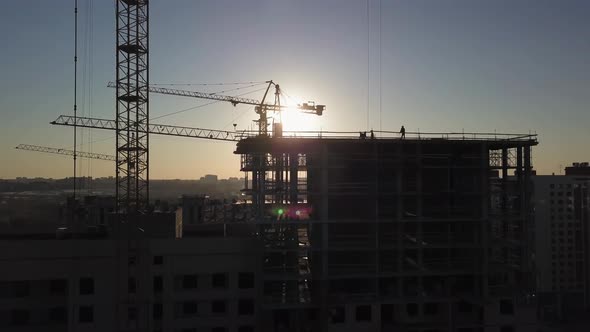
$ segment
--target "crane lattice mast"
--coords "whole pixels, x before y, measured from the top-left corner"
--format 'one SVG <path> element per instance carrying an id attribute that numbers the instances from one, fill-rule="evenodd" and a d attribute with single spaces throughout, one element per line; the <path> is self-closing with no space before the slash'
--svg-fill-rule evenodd
<path id="1" fill-rule="evenodd" d="M 121 221 L 146 209 L 149 201 L 149 137 L 147 129 L 149 124 L 149 80 L 148 67 L 149 63 L 148 40 L 148 14 L 149 2 L 145 0 L 118 0 L 116 4 L 116 129 L 116 187 L 117 211 L 120 215 Z"/>

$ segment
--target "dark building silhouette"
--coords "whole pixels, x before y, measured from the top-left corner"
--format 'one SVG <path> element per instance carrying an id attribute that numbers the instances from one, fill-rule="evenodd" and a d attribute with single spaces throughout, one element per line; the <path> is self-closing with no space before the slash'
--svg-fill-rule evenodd
<path id="1" fill-rule="evenodd" d="M 177 212 L 152 212 L 126 228 L 117 224 L 109 198 L 88 198 L 81 202 L 69 202 L 62 227 L 52 232 L 3 233 L 0 257 L 0 328 L 4 331 L 35 331 L 39 330 L 76 331 L 294 331 L 534 331 L 536 309 L 530 298 L 535 286 L 531 258 L 531 147 L 537 144 L 535 136 L 495 138 L 486 136 L 430 138 L 424 135 L 420 138 L 390 139 L 282 138 L 251 138 L 240 141 L 236 149 L 248 181 L 241 201 L 212 200 L 202 196 L 183 196 Z"/>
<path id="2" fill-rule="evenodd" d="M 264 244 L 263 283 L 264 301 L 261 307 L 267 320 L 264 331 L 286 325 L 289 331 L 299 331 L 305 328 L 315 331 L 478 331 L 513 331 L 534 327 L 535 307 L 530 300 L 534 287 L 530 234 L 532 216 L 531 193 L 531 147 L 537 144 L 535 136 L 501 138 L 475 135 L 471 138 L 460 137 L 391 139 L 253 138 L 240 141 L 235 152 L 242 156 L 242 168 L 253 181 L 249 191 L 256 214 L 257 232 Z"/>
<path id="3" fill-rule="evenodd" d="M 539 299 L 539 310 L 541 320 L 548 322 L 575 322 L 585 318 L 590 307 L 590 274 L 589 270 L 590 262 L 589 250 L 590 238 L 589 220 L 590 184 L 590 168 L 587 163 L 575 163 L 571 166 L 567 167 L 564 175 L 533 176 L 534 186 L 535 210 L 535 249 L 536 283 Z"/>

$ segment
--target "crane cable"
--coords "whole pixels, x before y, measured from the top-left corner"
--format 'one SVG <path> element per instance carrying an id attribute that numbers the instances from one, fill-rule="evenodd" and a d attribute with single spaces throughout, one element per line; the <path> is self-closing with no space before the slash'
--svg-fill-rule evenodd
<path id="1" fill-rule="evenodd" d="M 210 102 L 192 107 L 169 113 L 155 117 L 150 119 L 150 121 L 177 114 L 191 110 L 202 107 L 221 102 L 221 100 L 217 100 Z M 236 96 L 233 97 L 237 97 L 256 92 L 262 91 L 266 89 L 266 87 L 263 88 L 251 91 L 236 95 Z"/>
<path id="2" fill-rule="evenodd" d="M 211 105 L 222 101 L 217 100 L 215 101 L 214 101 L 203 104 L 188 108 L 158 116 L 156 117 L 150 118 L 150 121 L 154 120 L 173 115 L 195 109 Z M 235 97 L 239 97 L 248 94 L 252 93 L 259 92 L 266 89 L 267 88 L 261 88 L 263 89 L 259 89 L 251 91 L 236 95 Z M 104 141 L 112 139 L 116 137 L 117 136 L 110 136 L 105 138 L 94 140 L 89 143 L 95 143 Z M 232 120 L 232 122 L 236 120 L 245 114 L 247 112 L 244 112 Z M 70 147 L 66 147 L 66 149 L 72 148 Z M 83 147 L 84 144 L 79 145 Z M 224 127 L 226 127 L 230 124 L 228 124 Z"/>
<path id="3" fill-rule="evenodd" d="M 254 85 L 263 84 L 267 84 L 267 82 L 265 81 L 251 81 L 247 82 L 238 82 L 216 83 L 153 83 L 149 85 L 156 86 L 216 86 L 231 85 L 235 85 L 256 84 Z"/>
<path id="4" fill-rule="evenodd" d="M 367 121 L 366 130 L 369 130 L 370 124 L 370 0 L 367 0 L 366 4 L 367 24 L 367 96 L 366 111 Z"/>
<path id="5" fill-rule="evenodd" d="M 262 85 L 259 83 L 255 84 L 249 85 L 248 86 L 240 87 L 224 90 L 213 92 L 209 93 L 213 95 L 215 94 L 218 94 L 225 93 L 233 91 L 241 90 L 257 86 Z"/>
<path id="6" fill-rule="evenodd" d="M 73 163 L 73 195 L 75 201 L 76 195 L 76 180 L 77 150 L 77 128 L 76 124 L 77 112 L 77 55 L 78 25 L 77 23 L 78 19 L 78 1 L 74 0 L 74 103 L 73 107 L 74 117 L 73 143 L 74 144 Z"/>
<path id="7" fill-rule="evenodd" d="M 82 111 L 84 116 L 93 117 L 93 95 L 94 88 L 93 53 L 94 39 L 93 28 L 94 24 L 93 20 L 94 16 L 93 11 L 93 0 L 89 0 L 85 9 L 84 44 L 83 43 L 82 92 Z M 93 159 L 85 160 L 87 171 L 85 181 L 86 189 L 89 193 L 91 189 L 91 182 L 90 178 L 92 174 L 92 169 Z M 89 149 L 87 152 L 93 153 L 93 147 L 92 143 L 93 139 L 93 131 L 82 127 L 81 132 L 81 141 L 85 142 L 85 133 L 88 133 L 87 138 Z"/>

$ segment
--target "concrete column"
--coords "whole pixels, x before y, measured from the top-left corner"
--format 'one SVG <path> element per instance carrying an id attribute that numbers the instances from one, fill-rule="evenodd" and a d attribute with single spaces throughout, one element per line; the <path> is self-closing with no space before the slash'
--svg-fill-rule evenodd
<path id="1" fill-rule="evenodd" d="M 486 301 L 489 296 L 488 283 L 489 263 L 488 250 L 490 243 L 489 234 L 490 226 L 489 209 L 488 207 L 490 198 L 489 195 L 489 150 L 488 145 L 484 143 L 481 145 L 480 156 L 480 175 L 481 181 L 480 186 L 481 198 L 481 215 L 480 219 L 481 245 L 480 249 L 482 258 L 481 266 L 482 270 L 482 276 L 481 283 L 483 300 Z M 505 154 L 505 150 L 503 150 L 503 161 Z"/>
<path id="2" fill-rule="evenodd" d="M 289 156 L 289 166 L 290 174 L 289 179 L 290 183 L 289 188 L 289 203 L 294 204 L 298 203 L 298 165 L 299 167 L 298 161 L 299 161 L 297 153 L 291 153 Z"/>
<path id="3" fill-rule="evenodd" d="M 424 219 L 423 210 L 423 162 L 422 147 L 420 141 L 416 145 L 416 202 L 417 226 L 417 242 L 419 248 L 418 251 L 418 266 L 423 267 L 424 249 L 422 245 L 423 241 L 423 217 Z M 423 276 L 421 273 L 418 278 L 418 289 L 421 293 L 423 290 Z"/>
<path id="4" fill-rule="evenodd" d="M 396 210 L 396 216 L 395 220 L 396 226 L 396 236 L 395 236 L 397 247 L 397 270 L 399 274 L 403 269 L 403 240 L 404 242 L 403 233 L 403 224 L 402 222 L 404 205 L 403 202 L 403 192 L 402 188 L 403 174 L 403 161 L 404 159 L 401 140 L 396 146 L 395 158 L 397 158 L 396 163 L 396 186 L 395 190 L 397 203 Z M 403 292 L 403 281 L 398 277 L 397 288 L 397 293 L 401 295 Z"/>
<path id="5" fill-rule="evenodd" d="M 534 237 L 533 230 L 531 230 L 532 214 L 532 206 L 531 199 L 532 195 L 531 164 L 531 146 L 524 146 L 524 167 L 522 171 L 522 179 L 521 204 L 520 208 L 523 215 L 523 241 L 527 244 L 524 249 L 523 258 L 523 264 L 526 264 L 527 268 L 527 287 L 531 288 L 535 287 L 534 265 L 532 264 L 530 259 L 532 255 L 534 243 Z"/>
<path id="6" fill-rule="evenodd" d="M 329 280 L 328 269 L 328 251 L 329 247 L 328 238 L 328 234 L 329 228 L 327 223 L 329 218 L 328 211 L 329 206 L 328 199 L 329 195 L 328 190 L 329 181 L 328 156 L 329 150 L 327 144 L 323 144 L 320 154 L 321 166 L 321 180 L 320 197 L 321 206 L 320 215 L 318 216 L 321 223 L 322 234 L 321 245 L 321 258 L 322 262 L 321 272 L 319 280 L 321 285 L 321 290 L 320 313 L 318 319 L 321 327 L 320 331 L 328 331 L 330 322 L 329 322 L 328 293 Z"/>

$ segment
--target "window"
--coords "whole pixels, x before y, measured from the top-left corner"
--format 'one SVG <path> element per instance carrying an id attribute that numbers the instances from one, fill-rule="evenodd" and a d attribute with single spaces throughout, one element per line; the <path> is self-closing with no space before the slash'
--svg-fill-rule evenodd
<path id="1" fill-rule="evenodd" d="M 254 332 L 254 327 L 252 326 L 241 326 L 238 328 L 238 332 Z"/>
<path id="2" fill-rule="evenodd" d="M 241 272 L 238 276 L 238 287 L 241 289 L 249 289 L 254 288 L 254 273 L 245 273 Z"/>
<path id="3" fill-rule="evenodd" d="M 369 305 L 361 305 L 356 307 L 356 321 L 360 322 L 363 321 L 371 321 L 371 306 Z"/>
<path id="4" fill-rule="evenodd" d="M 195 301 L 185 301 L 187 302 L 183 302 L 183 314 L 186 315 L 193 315 L 197 314 L 198 310 L 197 302 Z"/>
<path id="5" fill-rule="evenodd" d="M 29 281 L 24 280 L 26 281 L 18 281 L 14 282 L 14 296 L 18 298 L 29 296 L 30 292 L 30 288 Z"/>
<path id="6" fill-rule="evenodd" d="M 128 308 L 128 320 L 130 320 L 132 321 L 137 319 L 137 308 L 133 306 L 129 307 Z"/>
<path id="7" fill-rule="evenodd" d="M 345 322 L 345 308 L 343 307 L 335 307 L 330 310 L 331 320 L 332 323 L 341 323 Z"/>
<path id="8" fill-rule="evenodd" d="M 67 281 L 64 279 L 53 279 L 55 280 L 50 280 L 50 291 L 51 295 L 66 295 L 67 293 Z"/>
<path id="9" fill-rule="evenodd" d="M 153 264 L 156 265 L 162 265 L 163 263 L 163 256 L 154 256 L 153 259 Z"/>
<path id="10" fill-rule="evenodd" d="M 196 289 L 198 284 L 198 280 L 197 275 L 184 275 L 183 277 L 182 284 L 182 288 L 187 289 Z"/>
<path id="11" fill-rule="evenodd" d="M 429 315 L 436 315 L 438 312 L 438 303 L 425 303 L 424 306 L 424 314 Z"/>
<path id="12" fill-rule="evenodd" d="M 154 276 L 153 279 L 153 289 L 154 293 L 161 293 L 163 289 L 163 280 L 162 276 Z"/>
<path id="13" fill-rule="evenodd" d="M 416 303 L 408 303 L 406 306 L 406 310 L 408 315 L 410 316 L 414 316 L 418 314 L 418 304 Z"/>
<path id="14" fill-rule="evenodd" d="M 255 308 L 254 301 L 250 299 L 240 299 L 238 303 L 238 311 L 239 315 L 253 315 Z"/>
<path id="15" fill-rule="evenodd" d="M 132 294 L 136 293 L 136 279 L 134 278 L 128 278 L 128 291 L 131 295 Z"/>
<path id="16" fill-rule="evenodd" d="M 49 321 L 53 323 L 66 323 L 67 321 L 67 313 L 66 308 L 62 306 L 63 307 L 56 307 L 50 308 L 49 313 Z"/>
<path id="17" fill-rule="evenodd" d="M 11 325 L 22 326 L 20 325 L 25 325 L 29 322 L 30 318 L 30 314 L 28 310 L 22 309 L 13 309 L 11 312 Z"/>
<path id="18" fill-rule="evenodd" d="M 91 306 L 80 306 L 79 309 L 79 322 L 84 323 L 89 323 L 93 322 L 93 307 Z"/>
<path id="19" fill-rule="evenodd" d="M 79 289 L 80 295 L 89 295 L 94 294 L 94 280 L 91 278 L 81 278 L 80 280 Z"/>
<path id="20" fill-rule="evenodd" d="M 212 287 L 215 288 L 227 288 L 227 275 L 224 273 L 217 273 L 212 275 Z"/>
<path id="21" fill-rule="evenodd" d="M 500 313 L 506 315 L 513 315 L 514 313 L 514 309 L 512 300 L 508 299 L 505 299 L 500 301 Z"/>
<path id="22" fill-rule="evenodd" d="M 158 320 L 162 319 L 163 315 L 163 304 L 161 303 L 154 303 L 153 306 L 153 312 L 152 310 L 153 319 Z"/>
<path id="23" fill-rule="evenodd" d="M 226 313 L 226 302 L 224 301 L 213 301 L 211 304 L 211 312 L 215 314 L 222 314 Z"/>
<path id="24" fill-rule="evenodd" d="M 511 326 L 503 326 L 500 328 L 500 332 L 514 332 L 514 328 Z"/>
<path id="25" fill-rule="evenodd" d="M 393 322 L 394 318 L 394 305 L 392 304 L 382 304 L 381 307 L 381 320 L 384 322 Z"/>

